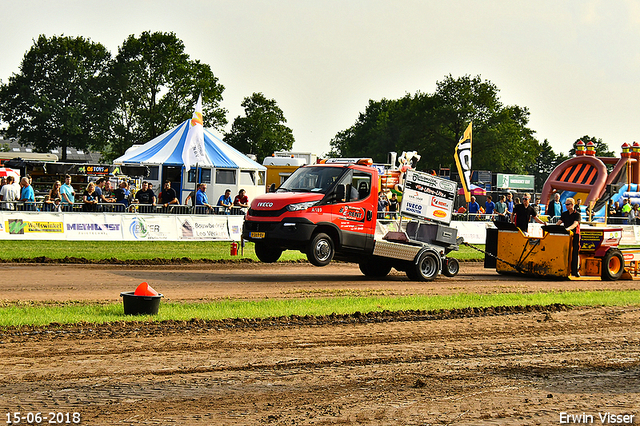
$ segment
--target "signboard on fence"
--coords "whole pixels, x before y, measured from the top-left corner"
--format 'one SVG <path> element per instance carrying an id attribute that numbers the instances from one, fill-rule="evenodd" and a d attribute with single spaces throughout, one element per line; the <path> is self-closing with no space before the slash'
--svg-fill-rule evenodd
<path id="1" fill-rule="evenodd" d="M 108 213 L 61 213 L 0 211 L 0 239 L 35 240 L 33 239 L 88 241 L 146 241 L 161 240 L 170 241 L 193 240 L 224 241 L 239 241 L 241 237 L 244 215 L 179 215 Z"/>
<path id="2" fill-rule="evenodd" d="M 534 185 L 535 177 L 531 175 L 524 175 L 502 174 L 496 174 L 496 188 L 499 189 L 527 190 L 534 191 Z"/>
<path id="3" fill-rule="evenodd" d="M 405 216 L 447 224 L 451 223 L 452 213 L 457 186 L 456 182 L 413 170 L 406 171 L 404 190 L 400 210 L 401 214 Z"/>
<path id="4" fill-rule="evenodd" d="M 64 239 L 64 226 L 62 217 L 55 214 L 47 213 L 33 213 L 31 214 L 21 214 L 3 215 L 0 226 L 3 239 L 42 239 L 46 240 L 55 239 Z"/>

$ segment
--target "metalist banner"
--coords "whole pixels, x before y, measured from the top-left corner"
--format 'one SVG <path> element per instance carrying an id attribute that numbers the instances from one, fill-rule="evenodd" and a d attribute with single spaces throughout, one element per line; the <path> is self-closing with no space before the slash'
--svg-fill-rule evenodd
<path id="1" fill-rule="evenodd" d="M 530 190 L 534 190 L 534 176 L 530 175 L 499 174 L 497 174 L 497 189 L 515 189 Z"/>

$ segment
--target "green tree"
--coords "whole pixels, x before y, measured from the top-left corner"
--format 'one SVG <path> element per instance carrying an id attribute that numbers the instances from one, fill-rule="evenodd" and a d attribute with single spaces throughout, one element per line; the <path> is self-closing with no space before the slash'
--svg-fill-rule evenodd
<path id="1" fill-rule="evenodd" d="M 339 133 L 332 139 L 330 156 L 339 157 L 370 157 L 377 162 L 384 162 L 388 152 L 394 151 L 398 152 L 420 150 L 431 145 L 437 146 L 439 136 L 437 132 L 437 125 L 433 113 L 435 106 L 435 99 L 431 96 L 419 92 L 414 96 L 407 94 L 402 99 L 394 100 L 369 101 L 364 113 L 359 114 L 358 120 L 353 126 Z M 420 164 L 427 164 L 422 159 Z"/>
<path id="2" fill-rule="evenodd" d="M 116 82 L 114 87 L 119 96 L 111 126 L 113 137 L 109 146 L 103 153 L 106 159 L 112 159 L 121 155 L 134 143 L 145 143 L 191 117 L 199 93 L 203 94 L 203 115 L 205 127 L 222 128 L 226 123 L 226 110 L 220 106 L 224 89 L 212 72 L 210 66 L 189 58 L 185 51 L 184 43 L 173 33 L 153 32 L 144 32 L 138 37 L 130 35 L 119 49 L 112 69 L 112 73 Z"/>
<path id="3" fill-rule="evenodd" d="M 471 77 L 467 75 L 456 79 L 449 75 L 442 81 L 437 83 L 435 96 L 438 100 L 436 113 L 440 124 L 440 152 L 437 154 L 440 162 L 445 163 L 447 158 L 453 156 L 453 151 L 469 123 L 473 124 L 472 166 L 474 170 L 487 170 L 511 173 L 523 173 L 527 165 L 532 163 L 540 152 L 539 142 L 533 137 L 534 131 L 528 128 L 529 112 L 526 107 L 512 106 L 504 106 L 499 99 L 499 90 L 494 84 L 477 76 Z"/>
<path id="4" fill-rule="evenodd" d="M 259 163 L 267 156 L 278 150 L 290 150 L 294 142 L 292 130 L 284 124 L 286 120 L 283 112 L 277 105 L 275 100 L 266 98 L 262 93 L 254 93 L 249 97 L 245 98 L 241 105 L 244 109 L 245 117 L 237 116 L 233 122 L 231 130 L 224 137 L 224 141 L 245 154 L 255 154 Z"/>
<path id="5" fill-rule="evenodd" d="M 19 73 L 12 75 L 7 83 L 0 88 L 0 114 L 3 121 L 8 123 L 7 136 L 19 138 L 22 145 L 31 144 L 37 152 L 46 152 L 57 147 L 61 148 L 61 159 L 65 161 L 67 147 L 100 149 L 107 142 L 109 131 L 108 127 L 114 100 L 109 71 L 111 56 L 104 46 L 81 37 L 54 36 L 49 38 L 41 34 L 21 61 Z"/>
<path id="6" fill-rule="evenodd" d="M 536 157 L 535 161 L 527 166 L 526 169 L 527 174 L 533 175 L 535 178 L 535 191 L 540 193 L 548 177 L 555 168 L 564 161 L 568 159 L 569 157 L 561 153 L 556 154 L 547 140 L 545 139 L 541 146 L 540 154 Z"/>
<path id="7" fill-rule="evenodd" d="M 490 82 L 477 77 L 466 76 L 455 79 L 450 75 L 437 84 L 436 92 L 430 95 L 418 92 L 415 96 L 408 95 L 398 100 L 370 101 L 366 109 L 353 126 L 337 134 L 331 141 L 332 154 L 340 156 L 371 156 L 376 161 L 382 161 L 388 151 L 404 151 L 417 150 L 422 156 L 417 168 L 424 170 L 445 167 L 454 167 L 453 151 L 469 123 L 473 121 L 473 153 L 472 164 L 474 170 L 488 170 L 512 173 L 523 173 L 526 167 L 534 161 L 540 151 L 539 143 L 533 136 L 533 131 L 527 127 L 529 116 L 527 108 L 516 106 L 504 106 L 499 100 L 497 87 Z"/>

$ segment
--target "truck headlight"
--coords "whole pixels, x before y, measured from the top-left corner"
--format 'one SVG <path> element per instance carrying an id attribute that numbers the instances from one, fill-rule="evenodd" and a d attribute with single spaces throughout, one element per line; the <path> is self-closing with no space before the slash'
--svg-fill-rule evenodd
<path id="1" fill-rule="evenodd" d="M 288 205 L 287 208 L 288 211 L 296 211 L 305 210 L 311 207 L 317 203 L 317 201 L 309 201 L 311 202 L 307 202 L 292 204 Z"/>

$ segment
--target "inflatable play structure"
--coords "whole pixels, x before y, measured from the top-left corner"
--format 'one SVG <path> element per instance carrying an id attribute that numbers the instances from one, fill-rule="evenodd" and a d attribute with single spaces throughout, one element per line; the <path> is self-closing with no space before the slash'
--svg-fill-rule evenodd
<path id="1" fill-rule="evenodd" d="M 582 200 L 582 206 L 591 207 L 594 218 L 600 218 L 606 215 L 606 204 L 610 201 L 619 201 L 622 205 L 622 199 L 629 198 L 632 204 L 640 203 L 640 193 L 637 188 L 640 181 L 640 144 L 634 142 L 632 146 L 626 143 L 622 144 L 622 152 L 620 158 L 614 157 L 597 157 L 594 144 L 590 141 L 586 144 L 579 140 L 576 144 L 575 156 L 561 163 L 549 176 L 543 187 L 541 198 L 542 205 L 547 205 L 554 193 L 561 193 L 561 202 L 568 197 Z M 609 174 L 607 165 L 614 167 Z"/>

